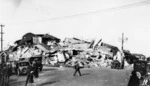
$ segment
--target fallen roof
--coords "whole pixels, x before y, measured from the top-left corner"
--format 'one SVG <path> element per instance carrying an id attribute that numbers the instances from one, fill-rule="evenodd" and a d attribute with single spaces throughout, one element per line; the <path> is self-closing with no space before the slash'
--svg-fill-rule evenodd
<path id="1" fill-rule="evenodd" d="M 33 37 L 35 37 L 35 34 L 31 33 L 27 33 L 24 35 L 23 36 L 20 42 L 19 41 L 19 45 L 21 45 L 25 43 L 26 42 L 31 42 Z"/>
<path id="2" fill-rule="evenodd" d="M 38 44 L 34 46 L 36 46 L 36 47 L 47 53 L 50 52 L 48 48 L 49 47 L 47 47 L 43 44 Z"/>
<path id="3" fill-rule="evenodd" d="M 39 36 L 43 38 L 54 40 L 56 40 L 56 42 L 60 42 L 60 39 L 51 35 L 47 34 L 36 34 L 36 36 Z"/>
<path id="4" fill-rule="evenodd" d="M 102 46 L 106 46 L 104 47 L 110 48 L 114 55 L 115 54 L 116 54 L 119 49 L 117 49 L 119 48 L 106 43 L 102 43 L 101 47 Z"/>
<path id="5" fill-rule="evenodd" d="M 19 44 L 22 39 L 18 39 L 20 40 L 17 40 L 13 43 L 16 44 L 16 43 Z"/>

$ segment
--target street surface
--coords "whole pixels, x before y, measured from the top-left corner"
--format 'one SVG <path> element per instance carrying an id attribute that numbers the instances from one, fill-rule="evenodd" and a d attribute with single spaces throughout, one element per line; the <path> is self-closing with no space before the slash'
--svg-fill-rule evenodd
<path id="1" fill-rule="evenodd" d="M 82 76 L 78 76 L 78 74 L 75 76 L 73 76 L 74 70 L 73 68 L 63 68 L 48 67 L 44 67 L 43 71 L 41 72 L 40 73 L 39 78 L 35 79 L 34 77 L 35 84 L 34 82 L 34 86 L 127 86 L 129 78 L 130 78 L 131 70 L 131 68 L 126 68 L 122 70 L 119 70 L 107 68 L 87 68 L 81 69 Z M 25 84 L 26 76 L 20 76 L 14 75 L 10 77 L 10 86 L 24 86 Z M 30 84 L 27 86 L 31 86 L 31 84 Z"/>

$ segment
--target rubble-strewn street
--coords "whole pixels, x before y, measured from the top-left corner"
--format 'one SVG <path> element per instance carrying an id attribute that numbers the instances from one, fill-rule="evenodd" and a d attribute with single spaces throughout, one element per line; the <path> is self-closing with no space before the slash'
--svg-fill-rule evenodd
<path id="1" fill-rule="evenodd" d="M 118 70 L 107 68 L 87 68 L 81 69 L 82 76 L 77 76 L 79 75 L 73 76 L 74 69 L 70 68 L 64 68 L 44 67 L 43 71 L 40 74 L 39 78 L 34 80 L 36 81 L 35 82 L 36 86 L 127 86 L 129 78 L 130 78 L 131 72 L 131 68 L 127 68 L 123 70 Z M 26 76 L 19 76 L 13 75 L 10 79 L 10 86 L 24 86 L 25 82 Z M 31 86 L 30 84 L 29 86 Z"/>

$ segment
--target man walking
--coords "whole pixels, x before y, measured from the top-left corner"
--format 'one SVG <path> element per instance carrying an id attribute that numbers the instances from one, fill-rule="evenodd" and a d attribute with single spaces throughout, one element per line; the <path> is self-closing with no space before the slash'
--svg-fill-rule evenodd
<path id="1" fill-rule="evenodd" d="M 81 73 L 80 70 L 82 66 L 82 65 L 80 61 L 76 61 L 74 67 L 75 70 L 74 75 L 75 76 L 77 72 L 78 72 L 81 77 Z"/>

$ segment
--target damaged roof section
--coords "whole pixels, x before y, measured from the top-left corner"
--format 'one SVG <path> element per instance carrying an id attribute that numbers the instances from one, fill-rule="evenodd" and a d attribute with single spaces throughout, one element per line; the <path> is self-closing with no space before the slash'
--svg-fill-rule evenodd
<path id="1" fill-rule="evenodd" d="M 49 41 L 56 41 L 58 44 L 60 41 L 60 39 L 51 35 L 47 34 L 37 34 L 29 33 L 25 33 L 27 34 L 23 35 L 22 39 L 18 40 L 15 42 L 18 46 L 26 44 L 33 44 L 34 43 L 33 40 L 34 37 L 41 37 L 41 41 L 46 44 L 48 40 Z"/>
<path id="2" fill-rule="evenodd" d="M 39 36 L 46 40 L 46 39 L 49 40 L 55 40 L 58 44 L 60 41 L 60 39 L 51 35 L 47 34 L 36 34 L 36 36 Z"/>
<path id="3" fill-rule="evenodd" d="M 73 49 L 84 49 L 82 50 L 89 49 L 90 48 L 92 41 L 91 42 L 83 40 L 76 38 L 67 38 L 63 41 L 64 43 L 64 47 L 67 47 Z"/>
<path id="4" fill-rule="evenodd" d="M 104 53 L 108 54 L 112 56 L 117 55 L 115 54 L 119 51 L 118 47 L 113 46 L 109 44 L 102 42 L 100 46 L 97 46 L 97 50 Z"/>

